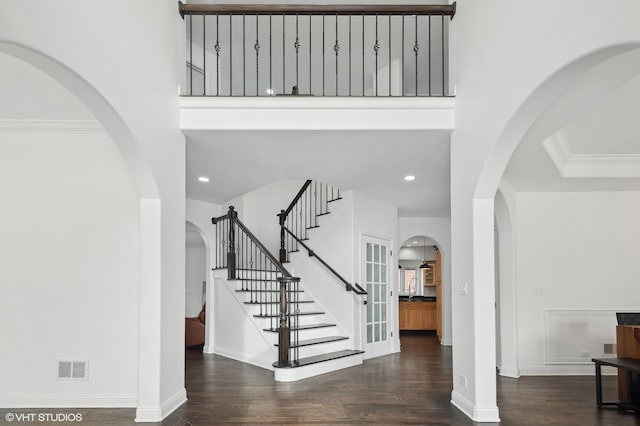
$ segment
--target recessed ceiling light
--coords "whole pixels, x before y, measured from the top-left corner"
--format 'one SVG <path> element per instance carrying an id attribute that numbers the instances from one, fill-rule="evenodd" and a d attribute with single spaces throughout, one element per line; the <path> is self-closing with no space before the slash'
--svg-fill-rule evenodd
<path id="1" fill-rule="evenodd" d="M 415 180 L 415 176 L 413 175 L 408 175 L 404 177 L 404 180 L 407 181 L 411 181 Z"/>
<path id="2" fill-rule="evenodd" d="M 269 95 L 273 95 L 275 92 L 275 90 L 271 88 L 270 88 L 266 90 L 266 93 Z"/>
<path id="3" fill-rule="evenodd" d="M 413 244 L 418 244 L 418 242 L 417 241 L 413 241 Z"/>
<path id="4" fill-rule="evenodd" d="M 406 247 L 411 247 L 411 244 L 407 244 Z"/>
<path id="5" fill-rule="evenodd" d="M 199 178 L 198 176 L 198 181 L 206 183 L 210 181 L 210 179 L 208 177 L 204 176 L 200 176 Z"/>

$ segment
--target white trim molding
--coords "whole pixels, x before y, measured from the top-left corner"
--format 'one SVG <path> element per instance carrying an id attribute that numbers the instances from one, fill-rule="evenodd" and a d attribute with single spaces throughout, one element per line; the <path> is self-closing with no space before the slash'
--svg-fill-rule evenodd
<path id="1" fill-rule="evenodd" d="M 186 389 L 183 388 L 158 407 L 137 407 L 135 422 L 158 422 L 164 419 L 187 401 L 187 396 Z"/>
<path id="2" fill-rule="evenodd" d="M 455 391 L 452 391 L 450 403 L 453 405 L 474 421 L 479 422 L 500 422 L 499 411 L 498 407 L 489 407 L 485 408 L 476 406 Z"/>
<path id="3" fill-rule="evenodd" d="M 636 178 L 640 177 L 640 155 L 636 154 L 582 154 L 574 153 L 566 137 L 562 131 L 559 131 L 541 143 L 549 156 L 563 178 Z"/>
<path id="4" fill-rule="evenodd" d="M 0 119 L 0 133 L 51 133 L 74 134 L 102 134 L 106 133 L 104 129 L 97 120 L 45 120 L 23 119 Z"/>
<path id="5" fill-rule="evenodd" d="M 0 408 L 119 408 L 136 407 L 138 398 L 136 394 L 5 394 L 0 396 Z"/>
<path id="6" fill-rule="evenodd" d="M 424 98 L 400 97 L 396 98 L 298 97 L 184 97 L 179 100 L 180 112 L 180 124 L 182 130 L 381 130 L 441 130 L 450 131 L 454 129 L 455 98 Z"/>

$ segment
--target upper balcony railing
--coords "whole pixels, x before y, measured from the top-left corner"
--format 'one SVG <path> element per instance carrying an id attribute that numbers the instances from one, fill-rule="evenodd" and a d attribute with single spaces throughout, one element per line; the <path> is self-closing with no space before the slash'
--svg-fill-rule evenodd
<path id="1" fill-rule="evenodd" d="M 184 4 L 179 2 L 180 13 L 186 20 L 186 82 L 182 96 L 265 96 L 290 95 L 378 97 L 417 96 L 451 96 L 449 81 L 449 23 L 455 13 L 455 2 L 451 5 L 294 5 L 250 4 Z"/>

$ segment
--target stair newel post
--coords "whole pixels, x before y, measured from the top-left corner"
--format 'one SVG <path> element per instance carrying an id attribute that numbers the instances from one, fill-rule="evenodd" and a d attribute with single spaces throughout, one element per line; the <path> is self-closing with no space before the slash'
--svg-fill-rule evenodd
<path id="1" fill-rule="evenodd" d="M 297 283 L 300 279 L 297 277 L 278 277 L 278 281 L 280 285 L 279 298 L 280 296 L 279 302 L 280 309 L 279 316 L 279 327 L 278 348 L 279 346 L 278 363 L 279 366 L 285 366 L 289 365 L 289 356 L 291 340 L 290 336 L 289 309 L 289 304 L 287 298 L 288 291 L 287 286 L 291 283 Z"/>
<path id="2" fill-rule="evenodd" d="M 286 214 L 285 210 L 280 210 L 282 211 L 278 214 L 280 227 L 281 227 L 280 234 L 280 241 L 279 260 L 282 264 L 287 261 L 287 256 L 285 244 L 285 228 Z"/>
<path id="3" fill-rule="evenodd" d="M 228 274 L 228 279 L 232 280 L 237 278 L 236 260 L 235 239 L 235 227 L 236 225 L 237 213 L 232 205 L 231 207 L 230 205 L 228 213 L 229 223 L 228 246 L 227 260 Z"/>

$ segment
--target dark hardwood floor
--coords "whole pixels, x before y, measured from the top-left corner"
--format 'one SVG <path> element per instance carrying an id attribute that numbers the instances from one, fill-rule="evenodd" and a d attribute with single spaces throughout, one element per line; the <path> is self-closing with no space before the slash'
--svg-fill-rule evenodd
<path id="1" fill-rule="evenodd" d="M 433 335 L 402 335 L 401 340 L 403 352 L 366 361 L 363 365 L 293 383 L 276 383 L 272 372 L 215 355 L 204 355 L 197 350 L 186 350 L 186 383 L 189 401 L 165 420 L 162 425 L 271 424 L 362 424 L 395 425 L 408 424 L 431 425 L 470 425 L 475 424 L 450 404 L 451 378 L 451 348 L 440 346 Z M 514 426 L 541 425 L 609 425 L 613 426 L 640 425 L 640 415 L 612 409 L 596 409 L 594 377 L 524 377 L 518 380 L 498 377 L 498 396 L 502 425 Z M 108 425 L 133 424 L 134 409 L 48 410 L 1 410 L 3 422 L 5 412 L 83 413 L 83 424 Z M 606 375 L 603 379 L 605 395 L 616 396 L 616 377 Z"/>

